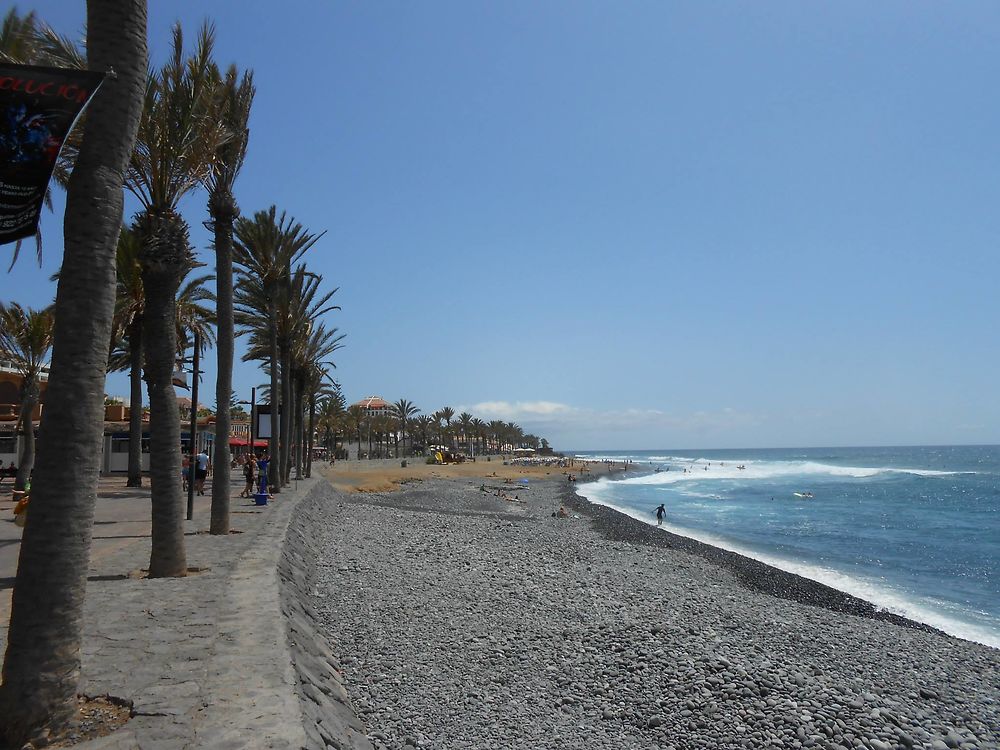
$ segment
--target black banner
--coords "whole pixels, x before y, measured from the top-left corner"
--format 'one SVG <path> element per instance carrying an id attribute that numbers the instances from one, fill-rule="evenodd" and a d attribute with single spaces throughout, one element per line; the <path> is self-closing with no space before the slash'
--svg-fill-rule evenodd
<path id="1" fill-rule="evenodd" d="M 102 82 L 103 74 L 86 71 L 7 64 L 0 64 L 0 245 L 34 235 L 36 231 L 46 190 L 62 146 L 76 119 Z"/>

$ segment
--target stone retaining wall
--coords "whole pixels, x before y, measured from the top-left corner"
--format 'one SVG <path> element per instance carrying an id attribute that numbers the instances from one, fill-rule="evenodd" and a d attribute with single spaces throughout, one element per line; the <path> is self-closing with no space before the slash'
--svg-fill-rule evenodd
<path id="1" fill-rule="evenodd" d="M 320 553 L 315 531 L 320 525 L 318 521 L 335 492 L 326 482 L 320 481 L 300 503 L 286 533 L 278 568 L 281 585 L 281 608 L 286 620 L 290 658 L 298 679 L 296 690 L 300 703 L 309 750 L 372 750 L 363 725 L 355 713 L 341 679 L 341 665 L 324 636 L 312 604 L 313 582 L 316 562 Z"/>

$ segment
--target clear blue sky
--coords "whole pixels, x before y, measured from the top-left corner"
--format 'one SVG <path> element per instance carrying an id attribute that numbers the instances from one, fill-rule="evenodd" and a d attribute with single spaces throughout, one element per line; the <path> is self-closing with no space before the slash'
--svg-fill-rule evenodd
<path id="1" fill-rule="evenodd" d="M 370 394 L 410 399 L 428 413 L 446 404 L 488 418 L 512 419 L 566 449 L 961 443 L 1000 443 L 998 327 L 1000 131 L 1000 5 L 993 2 L 581 2 L 262 2 L 151 3 L 150 44 L 155 60 L 161 60 L 175 19 L 192 32 L 205 16 L 218 24 L 218 59 L 254 68 L 258 87 L 248 159 L 236 196 L 247 214 L 275 202 L 312 229 L 328 231 L 308 262 L 339 290 L 331 322 L 348 335 L 336 371 L 349 402 Z M 47 279 L 61 256 L 61 199 L 58 216 L 45 216 L 45 267 L 40 271 L 27 256 L 4 281 L 3 297 L 40 305 L 55 292 Z M 85 3 L 47 0 L 31 6 L 63 33 L 81 29 Z M 187 205 L 194 240 L 206 252 L 204 194 Z M 248 363 L 234 373 L 241 394 L 265 378 Z M 109 379 L 108 393 L 127 394 L 124 375 Z M 209 365 L 205 391 L 214 394 L 214 369 Z"/>

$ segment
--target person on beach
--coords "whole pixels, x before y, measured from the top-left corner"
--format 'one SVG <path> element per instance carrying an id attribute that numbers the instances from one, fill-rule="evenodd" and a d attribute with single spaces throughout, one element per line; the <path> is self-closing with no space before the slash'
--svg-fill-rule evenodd
<path id="1" fill-rule="evenodd" d="M 663 503 L 657 507 L 655 511 L 658 523 L 658 526 L 662 525 L 663 519 L 665 515 L 665 507 Z"/>
<path id="2" fill-rule="evenodd" d="M 259 489 L 258 492 L 270 496 L 270 493 L 268 489 L 268 468 L 270 460 L 269 454 L 266 451 L 258 462 Z"/>
<path id="3" fill-rule="evenodd" d="M 249 498 L 253 493 L 255 478 L 255 462 L 251 460 L 248 460 L 244 462 L 243 470 L 245 481 L 245 488 L 241 493 L 241 497 Z"/>
<path id="4" fill-rule="evenodd" d="M 198 495 L 204 495 L 204 487 L 208 472 L 209 464 L 209 457 L 203 450 L 195 456 L 195 468 L 196 488 Z"/>

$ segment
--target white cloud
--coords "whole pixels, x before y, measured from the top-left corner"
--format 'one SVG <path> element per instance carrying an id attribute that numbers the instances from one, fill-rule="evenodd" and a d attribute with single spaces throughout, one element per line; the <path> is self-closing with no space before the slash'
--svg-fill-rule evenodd
<path id="1" fill-rule="evenodd" d="M 523 420 L 558 415 L 568 415 L 579 410 L 565 404 L 547 401 L 518 402 L 494 401 L 488 401 L 462 407 L 458 411 L 468 411 L 487 421 L 494 419 L 519 422 Z"/>
<path id="2" fill-rule="evenodd" d="M 487 401 L 460 407 L 459 411 L 469 411 L 485 421 L 497 419 L 516 422 L 527 431 L 546 436 L 557 434 L 564 436 L 613 433 L 659 435 L 664 438 L 688 436 L 693 437 L 722 433 L 737 428 L 752 426 L 762 421 L 758 416 L 738 411 L 729 407 L 716 411 L 697 411 L 685 413 L 671 413 L 656 409 L 627 408 L 612 410 L 593 410 L 556 402 L 540 400 L 523 402 Z"/>

